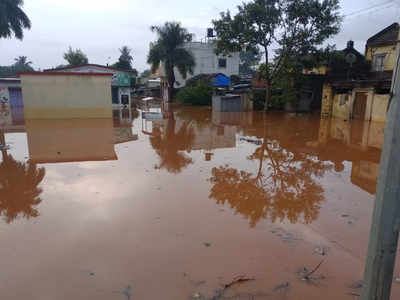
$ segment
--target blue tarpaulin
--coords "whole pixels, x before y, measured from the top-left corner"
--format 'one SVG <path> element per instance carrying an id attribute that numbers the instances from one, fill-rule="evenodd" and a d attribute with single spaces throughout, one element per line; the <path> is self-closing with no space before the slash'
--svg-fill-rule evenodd
<path id="1" fill-rule="evenodd" d="M 222 87 L 229 86 L 231 82 L 231 79 L 225 75 L 223 74 L 217 74 L 213 77 L 215 78 L 212 78 L 211 83 L 213 87 Z"/>

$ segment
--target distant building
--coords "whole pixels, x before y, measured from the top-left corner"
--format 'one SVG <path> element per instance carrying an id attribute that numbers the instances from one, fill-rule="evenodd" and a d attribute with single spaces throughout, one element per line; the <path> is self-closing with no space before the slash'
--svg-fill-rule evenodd
<path id="1" fill-rule="evenodd" d="M 184 48 L 191 52 L 193 54 L 196 65 L 195 65 L 193 74 L 189 74 L 185 80 L 177 69 L 175 69 L 175 76 L 176 80 L 175 87 L 180 88 L 185 86 L 187 81 L 191 78 L 201 74 L 217 74 L 221 73 L 228 77 L 235 75 L 239 76 L 239 65 L 240 59 L 239 52 L 230 54 L 229 56 L 217 55 L 215 52 L 216 47 L 214 42 L 211 40 L 208 42 L 189 42 L 184 45 Z M 158 73 L 162 76 L 161 77 L 165 76 L 165 72 L 161 67 L 161 72 Z"/>
<path id="2" fill-rule="evenodd" d="M 394 23 L 373 36 L 367 41 L 366 46 L 365 61 L 370 64 L 370 69 L 356 75 L 356 77 L 348 77 L 348 72 L 344 72 L 341 77 L 336 74 L 330 77 L 328 72 L 328 79 L 323 88 L 322 105 L 321 115 L 325 118 L 332 117 L 348 120 L 349 119 L 358 119 L 366 121 L 374 121 L 385 122 L 390 98 L 390 93 L 392 77 L 398 51 L 397 43 L 400 27 L 398 23 Z M 349 70 L 352 71 L 351 65 L 360 60 L 357 56 L 346 56 L 346 61 L 350 66 Z"/>
<path id="3" fill-rule="evenodd" d="M 131 106 L 131 86 L 135 81 L 136 77 L 132 71 L 122 70 L 106 66 L 94 64 L 84 64 L 86 65 L 74 66 L 70 66 L 52 69 L 44 70 L 44 72 L 71 72 L 94 73 L 109 73 L 113 74 L 111 87 L 112 91 L 112 101 L 113 105 L 122 105 Z"/>
<path id="4" fill-rule="evenodd" d="M 398 41 L 399 29 L 399 23 L 394 23 L 381 31 L 367 40 L 366 49 L 366 59 L 371 62 L 372 67 L 371 72 L 375 73 L 378 78 L 383 78 L 391 80 L 393 71 L 396 61 L 397 57 L 396 46 Z"/>

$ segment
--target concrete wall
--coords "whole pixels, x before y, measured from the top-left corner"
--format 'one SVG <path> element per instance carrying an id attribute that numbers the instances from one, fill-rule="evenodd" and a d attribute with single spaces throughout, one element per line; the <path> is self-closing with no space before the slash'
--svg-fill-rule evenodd
<path id="1" fill-rule="evenodd" d="M 396 61 L 396 46 L 377 46 L 372 48 L 368 48 L 366 52 L 366 60 L 372 61 L 373 59 L 373 55 L 386 54 L 385 65 L 384 71 L 393 71 Z"/>
<path id="2" fill-rule="evenodd" d="M 322 94 L 321 113 L 321 118 L 329 118 L 332 116 L 333 102 L 333 93 L 332 86 L 329 84 L 324 84 L 323 87 Z"/>
<path id="3" fill-rule="evenodd" d="M 112 118 L 111 76 L 81 74 L 43 73 L 21 74 L 22 88 L 24 103 L 24 109 L 25 119 L 62 119 L 85 118 Z"/>
<path id="4" fill-rule="evenodd" d="M 389 102 L 390 96 L 389 94 L 385 94 L 383 95 L 379 94 L 375 94 L 374 96 L 372 108 L 372 112 L 371 119 L 372 121 L 381 122 L 385 122 L 386 120 L 387 110 Z"/>
<path id="5" fill-rule="evenodd" d="M 332 117 L 346 120 L 350 119 L 352 100 L 351 102 L 351 97 L 348 97 L 346 102 L 345 103 L 341 103 L 341 95 L 343 94 L 335 94 L 333 97 L 333 104 Z"/>
<path id="6" fill-rule="evenodd" d="M 185 45 L 185 49 L 189 50 L 193 55 L 195 59 L 196 64 L 193 74 L 188 74 L 187 78 L 183 80 L 183 78 L 177 69 L 175 69 L 175 73 L 176 81 L 180 83 L 180 85 L 176 85 L 176 87 L 182 87 L 186 84 L 186 80 L 197 75 L 202 74 L 207 74 L 222 73 L 229 77 L 229 76 L 234 75 L 239 75 L 239 66 L 240 58 L 239 53 L 233 53 L 229 56 L 225 57 L 216 55 L 214 51 L 215 45 L 211 43 L 190 42 Z M 218 64 L 218 58 L 225 58 L 227 62 L 226 64 L 226 68 L 220 68 Z"/>
<path id="7" fill-rule="evenodd" d="M 365 121 L 386 122 L 387 109 L 390 97 L 390 94 L 376 94 L 373 88 L 357 89 L 353 89 L 352 93 L 348 94 L 346 102 L 341 101 L 341 96 L 347 94 L 335 94 L 332 88 L 329 84 L 325 84 L 323 90 L 321 114 L 321 118 L 328 118 L 332 117 L 344 120 L 348 120 L 352 118 L 353 109 L 355 98 L 357 93 L 366 93 L 367 95 L 366 111 L 364 119 Z"/>

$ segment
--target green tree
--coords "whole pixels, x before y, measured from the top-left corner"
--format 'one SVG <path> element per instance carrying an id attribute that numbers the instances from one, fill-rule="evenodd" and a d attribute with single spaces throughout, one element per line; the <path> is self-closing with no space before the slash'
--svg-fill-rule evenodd
<path id="1" fill-rule="evenodd" d="M 15 59 L 15 65 L 14 63 L 15 68 L 19 71 L 33 71 L 33 68 L 31 67 L 32 63 L 32 61 L 28 61 L 28 60 L 27 56 L 20 56 L 16 58 Z"/>
<path id="2" fill-rule="evenodd" d="M 0 38 L 11 38 L 13 34 L 18 39 L 22 40 L 24 35 L 23 34 L 23 29 L 31 29 L 31 21 L 21 8 L 23 5 L 23 0 L 0 0 Z"/>
<path id="3" fill-rule="evenodd" d="M 68 51 L 65 53 L 64 54 L 63 58 L 68 62 L 70 66 L 76 66 L 81 65 L 88 64 L 88 59 L 86 55 L 86 54 L 83 53 L 81 49 L 79 49 L 73 50 L 72 47 L 69 47 Z"/>
<path id="4" fill-rule="evenodd" d="M 13 65 L 7 66 L 0 66 L 0 77 L 15 76 L 19 72 L 34 71 L 34 68 L 31 66 L 32 62 L 27 60 L 29 59 L 25 56 L 20 56 L 16 58 L 15 57 L 15 62 Z"/>
<path id="5" fill-rule="evenodd" d="M 128 46 L 124 46 L 118 50 L 121 52 L 118 62 L 117 62 L 112 66 L 114 67 L 123 70 L 133 70 L 132 65 L 133 58 L 131 54 L 131 50 L 132 51 Z"/>
<path id="6" fill-rule="evenodd" d="M 150 29 L 158 35 L 158 39 L 151 45 L 148 57 L 148 63 L 151 64 L 151 70 L 154 74 L 161 64 L 165 71 L 168 82 L 170 96 L 176 82 L 174 70 L 176 68 L 182 76 L 184 78 L 186 78 L 188 73 L 193 74 L 193 69 L 195 65 L 195 61 L 192 53 L 187 50 L 183 47 L 186 42 L 190 42 L 192 39 L 192 35 L 184 28 L 182 28 L 180 23 L 174 22 L 167 22 L 162 26 L 152 26 Z"/>
<path id="7" fill-rule="evenodd" d="M 313 53 L 326 39 L 338 33 L 340 28 L 341 18 L 339 14 L 339 0 L 253 0 L 238 6 L 238 13 L 232 17 L 230 11 L 222 12 L 219 20 L 212 20 L 217 36 L 217 52 L 226 54 L 237 51 L 255 51 L 259 49 L 264 52 L 265 65 L 263 77 L 265 81 L 266 95 L 266 108 L 271 97 L 271 85 L 272 81 L 288 57 L 309 55 Z M 272 56 L 272 48 L 276 44 L 278 48 Z"/>
<path id="8" fill-rule="evenodd" d="M 261 59 L 261 55 L 259 52 L 249 51 L 242 51 L 240 53 L 239 74 L 242 75 L 251 75 L 255 74 L 255 67 L 260 63 Z"/>

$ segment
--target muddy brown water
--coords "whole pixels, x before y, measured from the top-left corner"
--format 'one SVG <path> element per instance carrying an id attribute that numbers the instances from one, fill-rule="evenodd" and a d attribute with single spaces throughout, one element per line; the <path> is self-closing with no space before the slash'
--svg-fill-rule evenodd
<path id="1" fill-rule="evenodd" d="M 318 115 L 291 115 L 280 113 L 213 113 L 208 109 L 175 107 L 171 112 L 114 111 L 114 120 L 32 120 L 7 126 L 2 133 L 9 150 L 3 149 L 0 167 L 0 299 L 30 299 L 34 300 L 77 299 L 358 299 L 365 260 L 384 129 L 384 124 L 355 121 L 320 120 Z M 393 299 L 400 298 L 400 283 L 393 282 Z M 302 280 L 303 275 L 312 270 L 323 261 L 310 280 Z M 236 283 L 237 278 L 255 279 Z M 396 267 L 396 277 L 400 277 L 400 269 Z"/>

